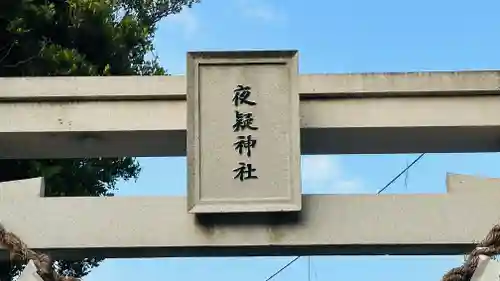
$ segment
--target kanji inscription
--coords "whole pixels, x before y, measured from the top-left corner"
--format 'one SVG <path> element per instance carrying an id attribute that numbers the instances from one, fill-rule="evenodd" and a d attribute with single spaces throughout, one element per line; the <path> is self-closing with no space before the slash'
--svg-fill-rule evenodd
<path id="1" fill-rule="evenodd" d="M 253 52 L 216 52 L 190 53 L 188 57 L 188 174 L 188 210 L 193 213 L 256 212 L 299 211 L 301 207 L 299 98 L 296 89 L 297 66 L 296 61 L 296 52 L 290 51 L 279 52 L 255 51 Z"/>

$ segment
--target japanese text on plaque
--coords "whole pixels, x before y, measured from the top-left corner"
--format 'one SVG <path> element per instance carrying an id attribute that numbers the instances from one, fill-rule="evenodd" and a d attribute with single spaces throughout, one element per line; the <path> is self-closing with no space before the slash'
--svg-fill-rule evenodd
<path id="1" fill-rule="evenodd" d="M 250 179 L 257 179 L 257 170 L 251 162 L 252 151 L 255 147 L 257 143 L 257 139 L 252 136 L 251 132 L 259 129 L 254 123 L 255 116 L 248 110 L 252 107 L 257 106 L 256 102 L 250 99 L 251 93 L 251 87 L 239 84 L 234 90 L 232 101 L 235 108 L 235 121 L 233 125 L 233 132 L 238 133 L 235 141 L 233 144 L 235 151 L 241 156 L 247 158 L 238 162 L 238 167 L 233 170 L 234 175 L 233 179 L 237 179 L 243 181 Z"/>

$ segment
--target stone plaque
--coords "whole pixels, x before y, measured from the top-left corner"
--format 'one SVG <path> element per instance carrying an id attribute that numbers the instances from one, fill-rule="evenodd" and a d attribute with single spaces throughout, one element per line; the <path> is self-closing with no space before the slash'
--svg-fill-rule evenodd
<path id="1" fill-rule="evenodd" d="M 187 123 L 188 191 L 188 212 L 193 213 L 277 212 L 282 211 L 299 211 L 301 207 L 299 94 L 297 90 L 297 51 L 234 51 L 230 52 L 188 52 L 187 65 L 187 98 L 188 110 Z"/>

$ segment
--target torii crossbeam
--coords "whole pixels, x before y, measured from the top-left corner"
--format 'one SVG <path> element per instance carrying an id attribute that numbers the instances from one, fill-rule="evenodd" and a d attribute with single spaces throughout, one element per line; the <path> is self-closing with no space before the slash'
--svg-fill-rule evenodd
<path id="1" fill-rule="evenodd" d="M 492 71 L 451 72 L 299 75 L 298 82 L 300 96 L 301 154 L 396 153 L 440 152 L 444 153 L 463 152 L 495 152 L 500 150 L 500 72 Z M 119 77 L 68 77 L 0 78 L 0 158 L 66 158 L 86 156 L 186 156 L 186 80 L 184 76 L 149 77 L 123 76 Z"/>
<path id="2" fill-rule="evenodd" d="M 500 181 L 452 174 L 448 179 L 448 194 L 420 195 L 344 195 L 302 196 L 302 211 L 292 214 L 227 214 L 200 216 L 186 213 L 186 197 L 42 198 L 42 178 L 0 184 L 0 221 L 33 248 L 49 252 L 56 258 L 70 258 L 94 255 L 105 257 L 226 256 L 314 254 L 458 254 L 469 250 L 474 240 L 479 240 L 500 217 L 500 206 L 495 203 Z M 500 72 L 489 71 L 455 72 L 306 75 L 298 75 L 297 86 L 300 95 L 300 133 L 302 154 L 396 153 L 435 152 L 491 152 L 500 150 Z M 181 76 L 156 77 L 82 77 L 0 78 L 0 159 L 129 156 L 186 156 L 186 130 L 187 126 L 186 79 Z M 471 202 L 483 202 L 480 206 L 467 204 Z M 465 230 L 461 221 L 469 222 Z"/>

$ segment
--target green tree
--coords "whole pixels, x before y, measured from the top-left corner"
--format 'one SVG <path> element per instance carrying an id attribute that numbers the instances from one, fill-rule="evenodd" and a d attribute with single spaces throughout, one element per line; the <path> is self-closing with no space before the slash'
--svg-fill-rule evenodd
<path id="1" fill-rule="evenodd" d="M 166 16 L 180 12 L 183 8 L 191 6 L 201 0 L 0 0 L 0 76 L 6 77 L 27 76 L 49 76 L 142 75 L 167 75 L 165 70 L 159 64 L 154 52 L 153 41 L 158 22 Z M 129 157 L 104 159 L 0 160 L 0 182 L 40 176 L 44 176 L 46 180 L 46 195 L 51 196 L 112 196 L 118 181 L 136 179 L 141 171 L 136 159 Z M 103 259 L 99 257 L 89 257 L 83 260 L 71 261 L 56 261 L 59 274 L 83 277 Z M 12 280 L 22 267 L 18 264 L 2 264 L 0 268 L 0 280 L 5 281 Z"/>

